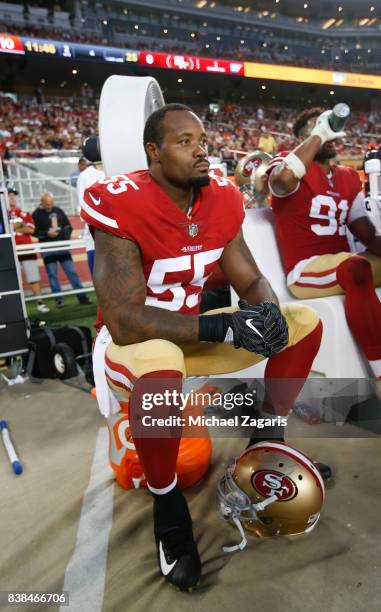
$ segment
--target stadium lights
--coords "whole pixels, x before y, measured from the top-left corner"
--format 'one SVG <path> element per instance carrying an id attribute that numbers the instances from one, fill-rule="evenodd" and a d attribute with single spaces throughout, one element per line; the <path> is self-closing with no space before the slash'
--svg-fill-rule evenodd
<path id="1" fill-rule="evenodd" d="M 206 45 L 205 43 L 205 48 L 209 49 L 210 48 L 210 44 L 208 42 Z"/>
<path id="2" fill-rule="evenodd" d="M 216 40 L 219 41 L 221 40 L 221 37 L 220 36 L 216 36 Z"/>
<path id="3" fill-rule="evenodd" d="M 308 3 L 304 3 L 303 7 L 304 9 L 308 8 Z"/>
<path id="4" fill-rule="evenodd" d="M 183 81 L 183 79 L 182 78 L 178 78 L 177 81 L 178 83 L 182 83 Z"/>
<path id="5" fill-rule="evenodd" d="M 134 27 L 135 30 L 138 30 L 139 29 L 139 25 L 135 24 Z"/>
<path id="6" fill-rule="evenodd" d="M 266 85 L 262 85 L 261 88 L 262 90 L 266 90 L 267 88 L 267 86 Z"/>
<path id="7" fill-rule="evenodd" d="M 338 8 L 338 12 L 342 12 L 343 8 L 344 7 L 340 6 Z"/>
<path id="8" fill-rule="evenodd" d="M 324 22 L 322 26 L 322 29 L 325 30 L 331 27 L 336 21 L 334 18 L 331 18 Z"/>
<path id="9" fill-rule="evenodd" d="M 267 43 L 265 42 L 263 42 L 262 45 L 262 47 L 266 48 L 267 47 Z"/>
<path id="10" fill-rule="evenodd" d="M 370 12 L 373 12 L 375 9 L 375 7 L 373 6 L 370 7 Z"/>
<path id="11" fill-rule="evenodd" d="M 240 40 L 240 44 L 244 44 L 246 42 L 243 40 L 244 39 Z"/>
<path id="12" fill-rule="evenodd" d="M 193 38 L 195 38 L 196 34 L 193 32 L 189 35 Z"/>
<path id="13" fill-rule="evenodd" d="M 107 25 L 108 21 L 107 23 L 107 20 L 103 20 L 102 24 L 103 22 L 103 25 Z"/>
<path id="14" fill-rule="evenodd" d="M 165 28 L 163 31 L 164 34 L 167 34 L 168 32 L 167 28 L 166 30 Z"/>
<path id="15" fill-rule="evenodd" d="M 331 94 L 329 95 L 334 95 L 335 93 L 334 89 L 333 91 L 332 89 L 329 93 Z"/>
<path id="16" fill-rule="evenodd" d="M 281 0 L 275 0 L 275 1 L 277 5 L 280 1 Z"/>
<path id="17" fill-rule="evenodd" d="M 77 69 L 73 69 L 72 72 L 73 75 L 77 75 L 78 72 Z"/>

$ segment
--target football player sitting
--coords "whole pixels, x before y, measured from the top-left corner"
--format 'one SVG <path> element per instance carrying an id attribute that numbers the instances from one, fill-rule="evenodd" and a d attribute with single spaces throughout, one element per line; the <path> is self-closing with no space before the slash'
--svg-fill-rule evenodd
<path id="1" fill-rule="evenodd" d="M 363 192 L 358 174 L 354 169 L 332 163 L 336 155 L 335 143 L 346 133 L 332 131 L 329 122 L 330 112 L 315 108 L 307 110 L 300 114 L 294 125 L 294 132 L 301 142 L 292 152 L 276 156 L 270 163 L 267 171 L 269 188 L 271 192 L 278 244 L 287 274 L 287 285 L 292 294 L 299 298 L 311 298 L 345 294 L 344 304 L 347 321 L 352 333 L 367 359 L 376 379 L 376 389 L 380 388 L 381 378 L 381 304 L 373 286 L 381 286 L 381 238 L 366 212 Z M 347 227 L 357 239 L 365 245 L 366 251 L 358 255 L 350 251 L 347 235 Z"/>
<path id="2" fill-rule="evenodd" d="M 181 415 L 179 406 L 168 398 L 181 391 L 183 376 L 188 376 L 234 372 L 266 358 L 266 394 L 263 410 L 271 415 L 287 415 L 307 376 L 320 345 L 322 325 L 315 311 L 300 304 L 287 305 L 281 308 L 268 280 L 261 274 L 243 238 L 241 227 L 244 216 L 242 194 L 228 179 L 208 174 L 207 136 L 200 120 L 187 106 L 169 103 L 153 113 L 147 120 L 144 131 L 144 143 L 149 169 L 100 180 L 85 192 L 82 216 L 91 227 L 95 238 L 94 283 L 100 307 L 98 346 L 103 344 L 105 357 L 100 369 L 105 371 L 108 385 L 117 399 L 130 400 L 129 416 L 133 440 L 153 499 L 154 530 L 160 569 L 168 581 L 182 590 L 192 589 L 200 581 L 201 565 L 193 535 L 192 522 L 185 498 L 177 486 L 176 462 L 181 434 L 181 425 L 160 426 L 154 431 L 145 431 L 142 422 L 143 396 L 148 387 L 158 392 L 170 391 L 164 406 L 151 408 L 150 416 Z M 198 315 L 202 288 L 218 262 L 226 278 L 241 298 L 240 306 Z M 294 380 L 292 391 L 285 395 L 281 385 L 271 384 L 280 380 Z"/>

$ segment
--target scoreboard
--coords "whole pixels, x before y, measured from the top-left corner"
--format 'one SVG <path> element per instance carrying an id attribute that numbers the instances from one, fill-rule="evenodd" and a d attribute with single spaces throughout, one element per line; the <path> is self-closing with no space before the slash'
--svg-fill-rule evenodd
<path id="1" fill-rule="evenodd" d="M 204 58 L 174 54 L 151 52 L 97 45 L 85 44 L 27 37 L 8 34 L 0 34 L 0 53 L 9 53 L 28 56 L 44 56 L 95 61 L 99 62 L 132 63 L 147 66 L 177 70 L 187 70 L 195 72 L 206 72 L 218 74 L 227 74 L 244 75 L 244 62 L 230 61 L 222 59 Z"/>
<path id="2" fill-rule="evenodd" d="M 267 79 L 288 82 L 311 83 L 322 85 L 335 86 L 381 90 L 381 75 L 366 74 L 282 65 L 276 65 L 215 58 L 192 56 L 143 50 L 129 49 L 46 39 L 20 36 L 6 33 L 0 34 L 0 53 L 30 56 L 43 56 L 67 59 L 74 59 L 87 60 L 95 62 L 124 63 L 134 63 L 145 67 L 162 68 L 171 70 L 222 75 L 233 75 L 262 80 Z"/>

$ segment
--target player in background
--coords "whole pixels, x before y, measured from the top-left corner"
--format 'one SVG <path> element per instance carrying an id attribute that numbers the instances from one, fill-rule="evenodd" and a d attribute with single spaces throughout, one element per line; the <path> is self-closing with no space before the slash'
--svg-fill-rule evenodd
<path id="1" fill-rule="evenodd" d="M 287 416 L 309 372 L 320 345 L 322 325 L 314 311 L 300 304 L 287 305 L 280 310 L 277 299 L 267 279 L 261 274 L 243 238 L 241 227 L 244 216 L 242 194 L 229 180 L 210 175 L 207 154 L 207 137 L 200 119 L 185 105 L 169 104 L 154 112 L 147 120 L 144 131 L 144 144 L 150 169 L 101 180 L 86 191 L 81 214 L 94 233 L 95 243 L 94 283 L 100 307 L 98 326 L 100 330 L 94 352 L 94 369 L 100 410 L 106 417 L 120 409 L 115 399 L 130 400 L 129 418 L 133 439 L 154 503 L 154 533 L 161 572 L 170 583 L 184 590 L 193 588 L 200 580 L 201 565 L 192 530 L 192 522 L 185 498 L 177 487 L 176 464 L 182 427 L 161 426 L 152 434 L 140 426 L 143 393 L 148 389 L 181 391 L 183 376 L 234 372 L 269 356 L 266 368 L 266 394 L 262 412 L 268 416 Z M 243 301 L 238 308 L 229 308 L 199 316 L 199 306 L 203 285 L 218 261 L 227 280 Z M 174 401 L 161 407 L 155 406 L 149 412 L 151 418 L 182 414 Z M 113 394 L 111 404 L 102 387 L 102 374 Z M 251 439 L 252 444 L 269 436 L 269 432 L 257 433 Z M 278 432 L 277 439 L 282 439 L 283 432 Z"/>
<path id="2" fill-rule="evenodd" d="M 80 213 L 83 202 L 84 191 L 93 184 L 103 178 L 105 178 L 103 167 L 101 162 L 94 162 L 85 168 L 78 176 L 76 186 Z M 94 262 L 94 241 L 87 223 L 85 223 L 83 234 L 83 238 L 85 242 L 88 264 L 91 274 L 93 274 Z"/>
<path id="3" fill-rule="evenodd" d="M 10 221 L 14 231 L 16 245 L 33 245 L 32 235 L 35 233 L 35 224 L 31 214 L 17 206 L 17 198 L 18 192 L 13 185 L 9 185 L 8 188 L 9 213 Z M 43 303 L 41 293 L 41 287 L 40 283 L 41 279 L 38 265 L 37 254 L 24 254 L 19 253 L 18 258 L 24 271 L 26 281 L 30 286 L 32 292 L 36 299 L 36 308 L 38 312 L 45 313 L 50 311 L 49 307 Z"/>
<path id="4" fill-rule="evenodd" d="M 358 174 L 354 169 L 332 163 L 336 155 L 335 141 L 346 134 L 332 131 L 328 120 L 330 112 L 316 108 L 307 110 L 300 114 L 294 125 L 294 132 L 301 142 L 292 152 L 276 156 L 270 163 L 267 171 L 269 188 L 271 192 L 277 238 L 287 276 L 287 285 L 292 294 L 300 299 L 345 294 L 344 304 L 347 321 L 352 333 L 367 359 L 375 377 L 377 394 L 381 381 L 381 304 L 373 287 L 381 285 L 381 237 L 366 212 L 363 192 Z M 367 248 L 361 255 L 350 252 L 346 228 Z"/>

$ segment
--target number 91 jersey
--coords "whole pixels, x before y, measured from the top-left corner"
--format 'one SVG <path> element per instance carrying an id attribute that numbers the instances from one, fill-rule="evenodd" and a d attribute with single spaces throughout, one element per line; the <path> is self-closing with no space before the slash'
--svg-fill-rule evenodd
<path id="1" fill-rule="evenodd" d="M 178 207 L 152 177 L 148 171 L 139 171 L 98 181 L 85 192 L 81 212 L 82 217 L 92 230 L 97 229 L 134 242 L 140 249 L 143 270 L 147 286 L 146 305 L 189 314 L 198 312 L 203 286 L 219 259 L 226 244 L 237 235 L 244 217 L 242 194 L 229 180 L 219 176 L 210 175 L 210 184 L 198 189 L 190 218 Z"/>
<path id="2" fill-rule="evenodd" d="M 297 263 L 315 256 L 350 251 L 347 236 L 346 226 L 351 222 L 367 214 L 364 205 L 364 196 L 362 192 L 360 179 L 356 171 L 350 167 L 332 165 L 330 174 L 326 175 L 318 163 L 314 161 L 294 192 L 286 196 L 282 197 L 272 194 L 272 205 L 275 217 L 276 234 L 284 265 L 288 274 Z M 278 155 L 270 163 L 266 174 L 270 175 L 274 168 L 283 161 L 283 156 Z"/>

